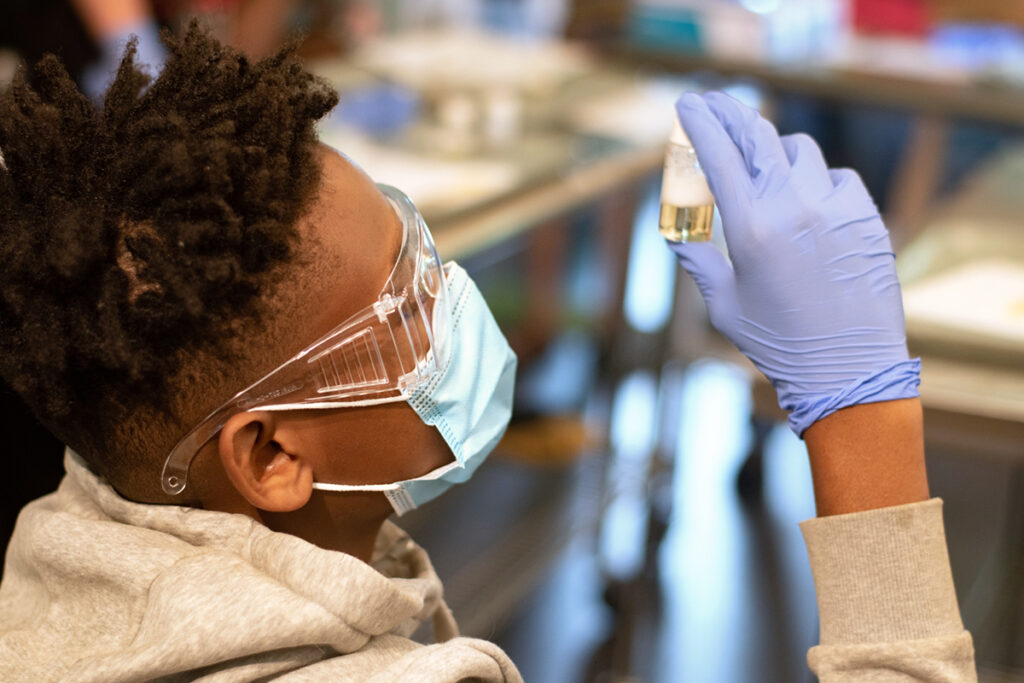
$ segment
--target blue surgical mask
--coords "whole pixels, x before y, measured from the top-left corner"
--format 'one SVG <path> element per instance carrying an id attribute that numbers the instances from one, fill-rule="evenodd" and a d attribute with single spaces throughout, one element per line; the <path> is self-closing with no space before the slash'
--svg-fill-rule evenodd
<path id="1" fill-rule="evenodd" d="M 419 477 L 387 484 L 349 485 L 313 483 L 315 489 L 333 491 L 382 491 L 397 513 L 401 515 L 439 496 L 455 484 L 467 481 L 501 439 L 511 417 L 516 358 L 475 283 L 461 266 L 450 262 L 445 268 L 451 319 L 450 352 L 446 367 L 408 397 L 408 403 L 424 422 L 437 428 L 454 455 L 454 461 Z"/>

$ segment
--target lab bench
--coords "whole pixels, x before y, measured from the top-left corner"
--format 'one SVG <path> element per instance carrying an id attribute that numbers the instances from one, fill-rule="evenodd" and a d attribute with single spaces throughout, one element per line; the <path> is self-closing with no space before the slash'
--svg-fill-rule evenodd
<path id="1" fill-rule="evenodd" d="M 946 500 L 950 552 L 965 622 L 973 632 L 983 681 L 988 662 L 1010 667 L 1009 674 L 1024 676 L 1024 498 L 1024 194 L 1024 145 L 1008 147 L 974 173 L 952 197 L 936 205 L 919 236 L 902 251 L 898 260 L 905 294 L 908 346 L 923 357 L 921 397 L 924 408 L 926 445 L 934 484 Z M 943 473 L 954 475 L 955 483 L 942 484 Z"/>

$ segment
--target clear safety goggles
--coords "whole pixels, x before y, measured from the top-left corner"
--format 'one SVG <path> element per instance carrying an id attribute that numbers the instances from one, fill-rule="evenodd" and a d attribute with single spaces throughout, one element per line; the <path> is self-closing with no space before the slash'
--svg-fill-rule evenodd
<path id="1" fill-rule="evenodd" d="M 178 442 L 164 464 L 161 481 L 163 492 L 175 496 L 185 489 L 190 464 L 200 449 L 218 434 L 230 416 L 241 411 L 319 409 L 362 406 L 405 400 L 416 388 L 433 377 L 447 362 L 449 317 L 444 271 L 428 228 L 412 201 L 402 192 L 390 186 L 378 185 L 402 221 L 403 242 L 397 261 L 377 300 L 310 345 L 291 359 L 223 404 Z"/>

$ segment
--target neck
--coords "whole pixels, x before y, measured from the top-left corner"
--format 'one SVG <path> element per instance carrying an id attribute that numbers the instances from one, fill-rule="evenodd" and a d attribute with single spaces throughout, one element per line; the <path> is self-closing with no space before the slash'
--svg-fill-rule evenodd
<path id="1" fill-rule="evenodd" d="M 291 534 L 325 549 L 346 553 L 370 563 L 377 537 L 383 524 L 391 514 L 391 507 L 380 493 L 325 493 L 315 492 L 307 505 L 296 511 L 285 513 L 272 513 L 258 510 L 258 519 L 272 530 Z"/>

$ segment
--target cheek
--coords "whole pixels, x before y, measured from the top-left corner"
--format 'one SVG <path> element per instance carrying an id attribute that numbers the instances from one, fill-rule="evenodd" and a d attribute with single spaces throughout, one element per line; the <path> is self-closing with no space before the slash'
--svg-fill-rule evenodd
<path id="1" fill-rule="evenodd" d="M 421 475 L 454 461 L 454 456 L 438 430 L 431 426 L 424 424 L 410 407 L 408 411 L 414 424 L 409 431 L 410 436 L 415 436 L 410 439 L 405 455 L 404 465 L 408 471 L 402 478 L 410 478 Z"/>
<path id="2" fill-rule="evenodd" d="M 340 409 L 315 420 L 315 433 L 305 442 L 315 463 L 317 477 L 325 482 L 345 484 L 387 483 L 417 477 L 450 462 L 454 459 L 447 445 L 437 430 L 423 423 L 412 409 L 404 402 L 362 408 Z"/>

